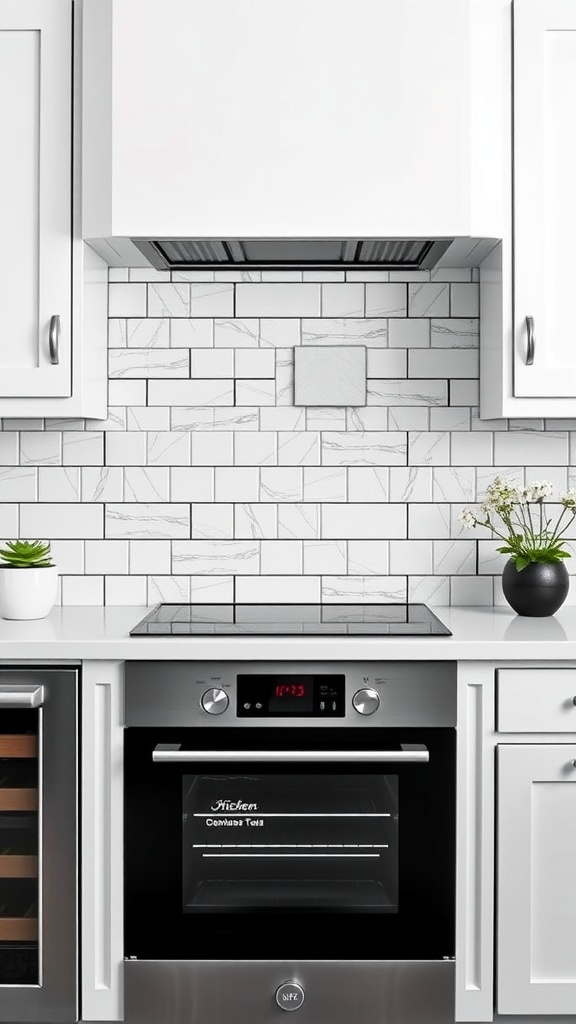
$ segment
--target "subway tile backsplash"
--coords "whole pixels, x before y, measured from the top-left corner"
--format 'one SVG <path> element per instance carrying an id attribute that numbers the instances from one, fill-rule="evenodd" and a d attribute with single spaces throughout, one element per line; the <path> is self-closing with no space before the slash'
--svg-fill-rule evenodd
<path id="1" fill-rule="evenodd" d="M 60 601 L 65 604 L 154 604 L 159 601 L 423 601 L 432 604 L 501 604 L 500 574 L 505 560 L 488 534 L 464 532 L 457 517 L 462 508 L 480 498 L 496 472 L 523 483 L 546 478 L 559 490 L 576 485 L 576 420 L 481 421 L 478 417 L 478 272 L 459 268 L 413 273 L 362 270 L 346 272 L 161 272 L 139 268 L 109 272 L 109 414 L 105 421 L 4 419 L 0 438 L 0 537 L 48 538 L 61 573 Z M 364 345 L 367 351 L 367 405 L 359 407 L 295 407 L 294 402 L 294 347 Z"/>

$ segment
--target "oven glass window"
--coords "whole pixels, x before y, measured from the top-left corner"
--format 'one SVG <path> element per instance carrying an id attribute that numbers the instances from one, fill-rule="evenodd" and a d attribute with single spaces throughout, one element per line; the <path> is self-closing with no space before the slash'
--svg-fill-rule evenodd
<path id="1" fill-rule="evenodd" d="M 398 776 L 394 774 L 288 774 L 268 772 L 264 774 L 188 774 L 183 776 L 183 881 L 182 908 L 185 913 L 203 912 L 276 911 L 318 908 L 325 911 L 398 913 L 399 884 L 398 847 Z"/>

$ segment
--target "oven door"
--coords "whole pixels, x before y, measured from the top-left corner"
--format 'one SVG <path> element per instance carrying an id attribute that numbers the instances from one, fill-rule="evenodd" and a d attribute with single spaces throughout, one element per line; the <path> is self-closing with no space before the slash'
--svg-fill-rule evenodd
<path id="1" fill-rule="evenodd" d="M 366 730 L 266 729 L 221 730 L 134 728 L 125 729 L 125 955 L 132 960 L 238 960 L 239 951 L 249 960 L 322 959 L 440 960 L 454 957 L 455 871 L 455 730 L 451 728 Z M 361 927 L 367 916 L 378 929 Z"/>

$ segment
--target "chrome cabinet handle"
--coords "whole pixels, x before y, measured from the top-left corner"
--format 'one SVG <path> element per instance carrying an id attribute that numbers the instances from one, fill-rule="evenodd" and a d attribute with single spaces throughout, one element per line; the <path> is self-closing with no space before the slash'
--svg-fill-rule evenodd
<path id="1" fill-rule="evenodd" d="M 50 320 L 49 335 L 49 344 L 50 360 L 51 364 L 55 365 L 59 364 L 59 354 L 60 340 L 61 324 L 59 315 L 53 315 Z"/>
<path id="2" fill-rule="evenodd" d="M 151 755 L 154 762 L 188 762 L 192 761 L 203 762 L 293 762 L 326 761 L 349 762 L 369 761 L 388 762 L 429 762 L 429 752 L 423 744 L 411 744 L 401 745 L 400 751 L 364 750 L 357 751 L 299 750 L 264 751 L 251 750 L 233 751 L 213 750 L 191 751 L 181 750 L 179 744 L 158 744 Z"/>
<path id="3" fill-rule="evenodd" d="M 44 701 L 44 687 L 33 685 L 19 685 L 4 685 L 0 686 L 0 707 L 25 708 L 35 708 L 41 706 Z"/>
<path id="4" fill-rule="evenodd" d="M 531 316 L 526 316 L 525 320 L 526 322 L 527 337 L 526 360 L 526 365 L 532 365 L 534 361 L 535 347 L 534 318 Z"/>

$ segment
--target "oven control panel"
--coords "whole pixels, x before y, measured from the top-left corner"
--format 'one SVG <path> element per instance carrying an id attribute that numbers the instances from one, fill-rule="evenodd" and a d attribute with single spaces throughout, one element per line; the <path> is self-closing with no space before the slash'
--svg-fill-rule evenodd
<path id="1" fill-rule="evenodd" d="M 349 726 L 454 726 L 456 719 L 456 662 L 332 662 L 314 663 L 292 662 L 255 662 L 131 661 L 125 663 L 124 705 L 126 726 L 171 726 L 302 727 L 324 725 L 328 727 Z"/>

